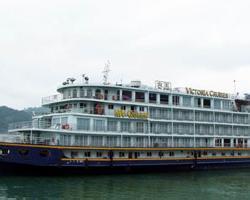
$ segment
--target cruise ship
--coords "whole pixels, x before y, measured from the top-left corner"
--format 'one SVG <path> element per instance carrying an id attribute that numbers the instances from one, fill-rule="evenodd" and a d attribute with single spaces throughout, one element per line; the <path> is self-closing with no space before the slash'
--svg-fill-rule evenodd
<path id="1" fill-rule="evenodd" d="M 0 147 L 0 170 L 30 171 L 67 172 L 85 173 L 158 171 L 181 170 L 192 170 L 222 168 L 250 167 L 250 96 L 246 94 L 243 98 L 226 93 L 209 90 L 196 89 L 188 87 L 180 88 L 173 88 L 170 82 L 156 81 L 154 86 L 147 86 L 138 81 L 133 81 L 129 84 L 112 84 L 108 82 L 106 73 L 104 81 L 99 84 L 93 84 L 86 75 L 82 75 L 82 80 L 77 81 L 73 78 L 69 78 L 57 88 L 57 94 L 42 99 L 42 106 L 48 108 L 49 112 L 33 116 L 33 121 L 10 124 L 8 135 L 1 138 Z"/>

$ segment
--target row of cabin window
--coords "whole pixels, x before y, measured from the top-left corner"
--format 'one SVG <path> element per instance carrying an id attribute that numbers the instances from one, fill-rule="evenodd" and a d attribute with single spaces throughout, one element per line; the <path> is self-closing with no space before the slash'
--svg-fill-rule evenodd
<path id="1" fill-rule="evenodd" d="M 210 99 L 195 97 L 194 100 L 194 106 L 197 107 L 211 108 L 229 110 L 232 106 L 230 101 L 222 101 L 222 106 L 221 104 L 221 100 L 215 99 L 214 98 L 214 102 L 212 106 L 212 100 Z M 73 91 L 69 90 L 64 92 L 64 98 L 71 98 L 71 95 L 73 98 L 82 97 L 93 97 L 100 99 L 100 95 L 107 99 L 108 91 L 109 90 L 105 90 L 105 92 L 104 96 L 101 94 L 101 90 L 96 88 L 94 96 L 92 94 L 92 89 L 88 89 L 86 94 L 85 95 L 84 90 L 80 90 L 80 95 L 77 95 L 77 91 L 75 88 Z M 114 100 L 132 101 L 132 91 L 124 90 L 122 90 L 122 99 L 120 99 L 120 90 L 117 91 L 117 96 L 111 98 Z M 159 94 L 158 93 L 159 97 L 160 104 L 169 104 L 169 100 L 170 96 L 166 94 Z M 145 93 L 143 92 L 135 92 L 135 101 L 138 102 L 145 102 Z M 192 97 L 184 96 L 183 97 L 183 106 L 189 107 L 193 105 L 191 105 Z M 149 98 L 148 96 L 149 103 L 157 103 L 157 93 L 149 93 Z M 176 95 L 172 95 L 172 105 L 180 105 L 180 96 Z"/>
<path id="2" fill-rule="evenodd" d="M 211 152 L 212 156 L 214 156 L 219 155 L 224 156 L 228 155 L 235 156 L 236 153 L 239 156 L 243 155 L 242 154 L 242 152 L 237 152 L 231 151 L 230 154 L 228 154 L 225 152 Z M 175 156 L 175 152 L 163 152 L 162 151 L 158 152 L 158 154 L 159 157 L 167 156 L 171 157 Z M 134 153 L 134 157 L 141 157 L 141 152 L 130 152 L 131 156 L 128 154 L 127 156 L 132 158 Z M 207 156 L 208 154 L 208 152 L 207 151 L 203 151 L 201 152 L 197 152 L 197 156 L 200 157 L 202 156 L 200 155 Z M 99 158 L 103 157 L 103 152 L 96 152 L 96 157 Z M 79 152 L 71 152 L 71 157 L 73 158 L 77 157 L 78 153 Z M 84 152 L 84 156 L 88 158 L 91 157 L 91 152 Z M 119 157 L 122 158 L 126 157 L 126 156 L 125 152 L 119 152 Z M 146 156 L 148 157 L 152 157 L 152 152 L 146 152 Z M 188 155 L 194 156 L 194 152 L 187 152 L 187 156 Z M 107 156 L 109 157 L 111 156 L 109 152 Z"/>
<path id="3" fill-rule="evenodd" d="M 158 156 L 160 157 L 167 156 L 173 157 L 175 154 L 175 152 L 171 152 L 165 153 L 167 152 L 160 152 L 162 151 L 158 152 Z M 218 152 L 220 153 L 215 152 L 211 152 L 212 155 L 215 156 L 221 154 L 219 155 L 224 156 L 229 155 L 225 152 Z M 198 152 L 198 157 L 201 157 L 201 155 L 206 156 L 208 155 L 208 152 L 206 151 L 201 151 L 203 152 Z M 96 152 L 96 157 L 103 157 L 103 152 Z M 124 158 L 125 157 L 125 153 L 123 152 L 119 152 L 119 156 L 120 158 Z M 84 155 L 86 157 L 91 157 L 91 152 L 85 152 Z M 135 156 L 137 157 L 141 157 L 141 153 L 139 152 L 130 152 L 137 155 Z M 148 157 L 152 157 L 152 152 L 147 152 L 146 155 Z M 234 151 L 230 152 L 231 157 L 232 156 L 234 156 L 236 152 L 235 153 Z M 188 155 L 191 154 L 191 156 L 194 156 L 194 152 L 188 152 Z M 243 154 L 241 152 L 237 152 L 237 155 L 240 156 Z M 72 158 L 74 154 L 71 153 Z M 130 156 L 133 157 L 133 156 L 134 155 Z M 109 154 L 108 156 L 110 156 Z"/>
<path id="4" fill-rule="evenodd" d="M 149 142 L 149 137 L 134 137 L 124 136 L 121 141 L 121 136 L 83 136 L 79 135 L 75 136 L 74 145 L 79 146 L 86 146 L 90 145 L 95 146 L 104 146 L 115 147 L 119 146 L 128 147 L 146 147 Z M 193 147 L 193 138 L 175 138 L 173 141 L 172 138 L 162 137 L 151 137 L 150 142 L 150 147 L 171 147 L 174 141 L 174 146 L 179 147 Z M 222 140 L 224 144 L 224 147 L 231 147 L 232 145 L 236 147 L 247 147 L 249 141 L 246 139 L 216 139 L 215 144 L 217 146 L 222 146 Z M 203 138 L 203 139 L 196 138 L 196 147 L 210 147 L 214 146 L 214 139 Z M 60 145 L 71 145 L 71 136 L 61 135 Z M 67 141 L 64 140 L 67 139 Z"/>
<path id="5" fill-rule="evenodd" d="M 166 153 L 167 152 L 160 152 L 162 151 L 158 152 L 158 156 L 161 157 L 165 156 L 169 156 L 171 157 L 175 155 L 175 153 L 174 152 L 170 152 Z M 129 153 L 131 154 L 131 153 L 135 155 L 136 153 L 136 157 L 140 157 L 141 156 L 141 152 L 130 152 L 128 153 L 128 157 L 130 157 Z M 125 152 L 119 152 L 119 156 L 120 158 L 124 158 L 126 156 Z M 103 157 L 103 152 L 96 152 L 96 157 Z M 84 152 L 84 156 L 87 157 L 91 157 L 91 152 Z M 71 152 L 71 157 L 77 157 L 78 153 L 76 152 Z M 152 152 L 146 152 L 146 156 L 148 157 L 152 157 Z M 110 157 L 111 155 L 110 151 L 107 156 Z M 133 155 L 130 156 L 133 157 Z"/>
<path id="6" fill-rule="evenodd" d="M 195 121 L 219 122 L 226 123 L 237 123 L 248 124 L 250 119 L 248 115 L 248 114 L 243 115 L 241 114 L 224 113 L 214 112 L 216 113 L 210 112 L 205 112 L 189 110 L 178 110 L 174 109 L 173 112 L 173 118 L 174 120 L 193 121 L 195 118 Z M 150 118 L 161 119 L 168 119 L 168 120 L 172 119 L 172 110 L 170 109 L 156 108 L 150 108 Z"/>
<path id="7" fill-rule="evenodd" d="M 143 122 L 120 121 L 120 132 L 135 132 L 142 133 L 148 131 L 148 124 Z M 106 130 L 109 131 L 114 132 L 118 131 L 118 120 L 108 120 L 107 127 L 106 129 L 105 124 L 105 120 L 99 119 L 94 119 L 93 124 L 93 130 L 102 132 Z M 172 124 L 167 122 L 151 122 L 150 125 L 152 133 L 172 133 Z M 188 134 L 194 132 L 193 124 L 189 124 L 173 123 L 173 133 L 184 133 Z M 90 130 L 90 119 L 84 118 L 77 118 L 77 130 Z M 215 131 L 213 125 L 202 125 L 196 124 L 196 133 L 204 133 L 211 134 Z M 232 134 L 232 127 L 223 125 L 216 125 L 215 128 L 216 133 L 221 134 L 225 133 L 226 134 Z M 241 134 L 245 135 L 249 132 L 249 127 L 233 127 L 235 134 Z M 60 122 L 60 118 L 53 118 L 52 125 L 59 124 Z M 62 117 L 61 120 L 62 124 L 67 124 L 68 122 L 67 117 Z M 132 127 L 132 123 L 134 124 Z"/>
<path id="8" fill-rule="evenodd" d="M 216 125 L 215 127 L 212 125 L 201 125 L 197 124 L 195 127 L 195 132 L 198 134 L 214 134 L 224 135 L 222 134 L 231 135 L 234 131 L 234 134 L 239 135 L 247 135 L 249 130 L 249 127 L 236 127 L 232 128 L 232 126 L 226 126 L 220 125 L 222 126 Z M 124 132 L 135 132 L 142 133 L 147 132 L 148 127 L 146 123 L 141 122 L 137 122 L 135 123 L 135 127 L 131 128 L 131 122 L 127 121 L 121 122 L 119 131 Z M 171 134 L 172 132 L 172 123 L 154 122 L 150 124 L 151 129 L 151 133 L 167 133 Z M 174 133 L 183 134 L 193 134 L 194 132 L 194 128 L 193 124 L 178 124 L 178 123 L 173 125 L 173 131 Z M 118 121 L 108 121 L 108 124 L 107 131 L 115 132 L 118 131 Z M 103 131 L 105 130 L 104 121 L 101 126 L 94 123 L 94 130 L 97 131 Z M 89 129 L 89 123 L 88 125 L 88 131 Z"/>
<path id="9" fill-rule="evenodd" d="M 120 121 L 120 131 L 123 132 L 142 132 L 140 133 L 146 132 L 148 128 L 147 125 L 149 124 L 142 122 L 141 122 Z M 152 122 L 151 125 L 151 132 L 158 133 L 171 133 L 172 127 L 171 123 L 157 122 Z M 192 133 L 193 131 L 193 124 L 181 124 L 175 123 L 173 126 L 175 134 L 176 133 Z M 90 119 L 84 118 L 77 118 L 77 130 L 90 130 Z M 102 131 L 106 130 L 105 124 L 105 120 L 98 119 L 94 119 L 93 128 L 94 131 Z M 112 120 L 108 120 L 107 129 L 107 131 L 109 131 L 113 132 L 118 131 L 118 121 Z M 222 132 L 228 133 L 232 132 L 232 127 L 230 126 L 225 126 L 221 125 L 221 126 L 216 125 L 215 130 L 219 130 L 218 133 L 224 133 Z M 196 130 L 200 126 L 199 130 L 205 130 L 200 132 L 208 133 L 212 133 L 213 127 L 213 125 L 196 125 Z M 234 127 L 234 131 L 238 132 L 236 133 L 246 134 L 249 129 L 248 127 Z M 136 126 L 131 126 L 132 123 L 136 124 L 134 125 Z"/>

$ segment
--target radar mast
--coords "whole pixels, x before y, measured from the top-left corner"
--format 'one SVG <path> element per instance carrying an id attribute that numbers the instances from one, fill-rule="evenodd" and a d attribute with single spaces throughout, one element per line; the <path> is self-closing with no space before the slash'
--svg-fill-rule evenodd
<path id="1" fill-rule="evenodd" d="M 108 60 L 105 65 L 103 73 L 103 83 L 104 85 L 108 85 L 109 84 L 108 79 L 109 73 L 111 70 L 110 71 L 110 66 L 111 64 L 109 60 Z"/>

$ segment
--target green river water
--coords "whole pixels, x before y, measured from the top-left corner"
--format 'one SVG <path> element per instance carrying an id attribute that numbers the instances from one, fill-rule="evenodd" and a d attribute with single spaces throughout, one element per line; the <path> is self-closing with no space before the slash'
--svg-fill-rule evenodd
<path id="1" fill-rule="evenodd" d="M 119 200 L 128 199 L 134 200 L 167 199 L 179 200 L 183 199 L 192 200 L 226 200 L 230 199 L 245 200 L 250 200 L 250 169 L 238 170 L 196 171 L 198 172 L 179 172 L 155 174 L 132 174 L 112 175 L 70 176 L 51 177 L 37 176 L 0 176 L 0 199 L 84 199 L 88 200 L 93 199 Z"/>

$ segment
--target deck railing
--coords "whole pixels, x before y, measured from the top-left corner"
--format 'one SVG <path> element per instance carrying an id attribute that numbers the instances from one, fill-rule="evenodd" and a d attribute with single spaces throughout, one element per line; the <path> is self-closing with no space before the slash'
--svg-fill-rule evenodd
<path id="1" fill-rule="evenodd" d="M 10 143 L 27 144 L 41 144 L 52 145 L 56 145 L 56 144 L 55 140 L 50 137 L 24 137 L 21 135 L 15 135 L 7 134 L 1 135 L 0 133 L 0 142 Z"/>
<path id="2" fill-rule="evenodd" d="M 45 97 L 42 98 L 42 105 L 52 103 L 59 101 L 63 99 L 63 96 L 60 94 L 55 94 L 57 95 L 53 95 Z"/>
<path id="3" fill-rule="evenodd" d="M 146 128 L 142 129 L 138 129 L 135 127 L 128 129 L 116 129 L 111 125 L 106 125 L 99 127 L 92 127 L 92 128 L 88 126 L 85 127 L 79 126 L 78 127 L 76 123 L 58 123 L 52 124 L 48 122 L 42 122 L 38 123 L 32 122 L 20 122 L 18 123 L 10 124 L 9 127 L 9 131 L 12 132 L 20 131 L 24 130 L 25 131 L 30 131 L 40 129 L 44 130 L 70 132 L 70 131 L 79 132 L 90 133 L 94 132 L 99 133 L 119 133 L 121 134 L 132 133 L 144 135 L 153 134 L 151 133 L 156 134 L 160 136 L 160 134 L 164 134 L 164 136 L 168 136 L 177 135 L 183 137 L 189 137 L 193 135 L 193 133 L 189 130 L 183 129 L 179 129 L 175 130 L 175 128 L 173 134 L 172 132 L 165 129 L 159 130 L 151 130 L 151 132 Z M 232 136 L 232 132 L 215 133 L 217 134 L 215 135 L 214 136 L 214 132 L 204 132 L 206 131 L 201 132 L 197 130 L 196 135 L 196 137 L 207 135 L 209 137 L 213 136 L 222 137 Z M 248 136 L 248 133 L 242 133 L 244 132 L 240 133 L 236 133 L 234 134 L 238 137 L 244 137 Z M 219 142 L 216 146 L 220 146 Z M 228 143 L 227 146 L 229 145 Z"/>
<path id="4" fill-rule="evenodd" d="M 13 123 L 9 124 L 8 129 L 8 130 L 23 129 L 30 129 L 34 128 L 45 129 L 52 128 L 50 122 L 46 122 L 42 121 L 43 122 L 28 121 L 24 121 L 26 122 L 21 122 Z"/>

